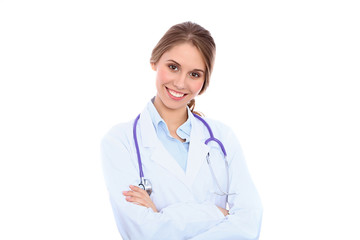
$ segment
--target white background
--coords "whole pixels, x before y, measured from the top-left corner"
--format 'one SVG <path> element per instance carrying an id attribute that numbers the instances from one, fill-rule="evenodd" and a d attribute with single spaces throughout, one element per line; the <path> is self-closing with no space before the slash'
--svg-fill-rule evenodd
<path id="1" fill-rule="evenodd" d="M 119 239 L 102 175 L 99 146 L 102 137 L 113 124 L 133 119 L 155 93 L 154 75 L 149 64 L 151 50 L 168 28 L 174 24 L 190 20 L 198 23 L 210 30 L 217 44 L 217 58 L 209 90 L 198 98 L 197 109 L 209 117 L 221 120 L 233 128 L 242 144 L 253 179 L 261 195 L 264 211 L 261 240 L 334 239 L 360 239 L 359 175 L 360 145 L 360 70 L 360 8 L 355 1 L 120 1 L 82 1 L 78 0 L 46 1 L 11 1 L 1 0 L 0 5 L 0 234 L 0 239 Z"/>

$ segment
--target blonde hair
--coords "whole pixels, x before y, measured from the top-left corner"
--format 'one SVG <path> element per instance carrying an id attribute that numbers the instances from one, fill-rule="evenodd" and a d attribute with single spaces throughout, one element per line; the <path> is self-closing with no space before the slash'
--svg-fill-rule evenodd
<path id="1" fill-rule="evenodd" d="M 215 59 L 216 47 L 215 43 L 209 31 L 197 24 L 192 22 L 184 22 L 173 26 L 169 29 L 159 41 L 153 50 L 151 55 L 150 62 L 156 64 L 164 53 L 169 50 L 176 45 L 186 42 L 191 42 L 200 52 L 202 56 L 205 63 L 205 76 L 204 83 L 201 90 L 200 89 L 199 95 L 203 93 L 207 88 L 209 86 L 210 78 L 213 68 Z M 192 99 L 188 104 L 191 111 L 199 115 L 201 115 L 194 111 L 195 103 L 195 99 Z"/>

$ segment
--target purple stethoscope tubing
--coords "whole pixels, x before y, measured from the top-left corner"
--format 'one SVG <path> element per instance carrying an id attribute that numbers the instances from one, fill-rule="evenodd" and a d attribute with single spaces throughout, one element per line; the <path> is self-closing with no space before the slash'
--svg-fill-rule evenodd
<path id="1" fill-rule="evenodd" d="M 232 195 L 235 193 L 229 193 L 229 168 L 228 164 L 227 159 L 226 160 L 227 154 L 225 148 L 221 141 L 214 137 L 212 130 L 207 122 L 201 117 L 193 113 L 194 117 L 201 121 L 204 124 L 208 131 L 210 136 L 205 142 L 206 146 L 211 140 L 215 142 L 220 146 L 221 150 L 224 155 L 227 174 L 227 191 L 225 192 L 222 190 L 213 171 L 209 158 L 209 152 L 207 156 L 207 161 L 211 171 L 211 173 L 218 187 L 222 194 L 218 194 L 221 195 L 226 195 L 226 203 L 228 195 Z M 152 191 L 152 187 L 150 181 L 146 179 L 144 179 L 144 175 L 143 171 L 142 164 L 139 147 L 137 138 L 137 134 L 136 129 L 138 121 L 140 117 L 140 113 L 136 118 L 133 125 L 133 137 L 134 139 L 137 156 L 139 169 L 140 178 L 140 182 L 139 186 L 141 187 L 148 192 L 149 196 L 150 195 Z"/>
<path id="2" fill-rule="evenodd" d="M 136 118 L 134 122 L 133 131 L 133 136 L 135 143 L 136 150 L 138 162 L 140 177 L 140 183 L 137 185 L 140 187 L 148 193 L 148 195 L 151 195 L 152 191 L 152 185 L 150 181 L 150 180 L 144 178 L 141 159 L 140 152 L 137 139 L 136 129 L 137 123 L 140 117 L 140 113 Z"/>
<path id="3" fill-rule="evenodd" d="M 213 133 L 209 125 L 204 119 L 197 115 L 193 113 L 194 117 L 195 117 L 201 121 L 206 127 L 210 135 L 210 139 L 209 137 L 205 142 L 206 146 L 210 141 L 215 141 L 220 146 L 223 153 L 226 158 L 227 154 L 224 146 L 221 141 L 214 137 Z"/>
<path id="4" fill-rule="evenodd" d="M 205 142 L 206 146 L 210 141 L 214 141 L 219 144 L 220 147 L 225 157 L 227 154 L 224 146 L 221 141 L 214 137 L 211 127 L 209 125 L 204 119 L 197 115 L 193 113 L 194 117 L 195 117 L 201 121 L 206 127 L 209 133 L 210 137 Z M 133 131 L 133 136 L 135 143 L 136 150 L 139 168 L 140 176 L 140 178 L 144 178 L 143 170 L 142 168 L 142 164 L 139 147 L 138 145 L 136 129 L 137 123 L 140 117 L 140 113 L 136 118 L 134 122 Z"/>
<path id="5" fill-rule="evenodd" d="M 144 177 L 142 166 L 141 155 L 140 157 L 140 152 L 137 139 L 136 129 L 137 123 L 140 117 L 140 113 L 136 118 L 134 122 L 133 129 L 133 136 L 135 143 L 136 150 L 138 162 L 139 170 L 140 174 L 140 178 L 143 179 Z"/>

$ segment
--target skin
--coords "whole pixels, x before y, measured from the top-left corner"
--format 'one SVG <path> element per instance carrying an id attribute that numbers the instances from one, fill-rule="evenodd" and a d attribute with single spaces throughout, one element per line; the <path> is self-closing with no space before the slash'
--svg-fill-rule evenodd
<path id="1" fill-rule="evenodd" d="M 205 63 L 200 52 L 195 46 L 190 43 L 183 43 L 173 47 L 162 55 L 157 63 L 151 65 L 152 69 L 156 72 L 156 82 L 157 94 L 155 98 L 154 105 L 166 123 L 172 136 L 177 139 L 182 140 L 177 136 L 176 131 L 187 119 L 187 104 L 198 95 L 204 83 L 205 77 Z M 183 98 L 175 101 L 170 95 L 169 90 L 175 91 L 186 95 Z"/>
<path id="2" fill-rule="evenodd" d="M 126 201 L 142 206 L 144 206 L 148 208 L 151 208 L 154 212 L 158 212 L 155 205 L 150 198 L 150 197 L 146 191 L 136 186 L 131 185 L 129 186 L 130 190 L 128 191 L 123 191 L 123 195 L 125 196 Z"/>
<path id="3" fill-rule="evenodd" d="M 198 95 L 201 90 L 205 80 L 205 63 L 201 54 L 197 48 L 190 43 L 182 43 L 173 47 L 162 55 L 158 62 L 150 64 L 152 68 L 156 73 L 156 82 L 157 94 L 154 101 L 154 105 L 157 110 L 166 123 L 171 135 L 180 141 L 185 141 L 176 134 L 176 130 L 187 120 L 187 104 Z M 158 212 L 155 205 L 150 198 L 146 191 L 136 186 L 130 186 L 130 191 L 124 191 L 123 194 L 125 197 L 126 201 L 152 209 L 154 212 Z M 228 215 L 228 210 L 218 207 L 224 216 Z M 174 97 L 170 92 L 182 95 L 180 98 Z"/>

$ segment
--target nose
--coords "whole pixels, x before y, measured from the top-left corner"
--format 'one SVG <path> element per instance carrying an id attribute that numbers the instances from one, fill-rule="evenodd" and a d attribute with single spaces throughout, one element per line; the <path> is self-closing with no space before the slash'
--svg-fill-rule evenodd
<path id="1" fill-rule="evenodd" d="M 185 83 L 187 75 L 186 74 L 183 74 L 179 75 L 176 79 L 175 78 L 173 83 L 175 87 L 179 90 L 184 89 L 185 87 Z"/>

